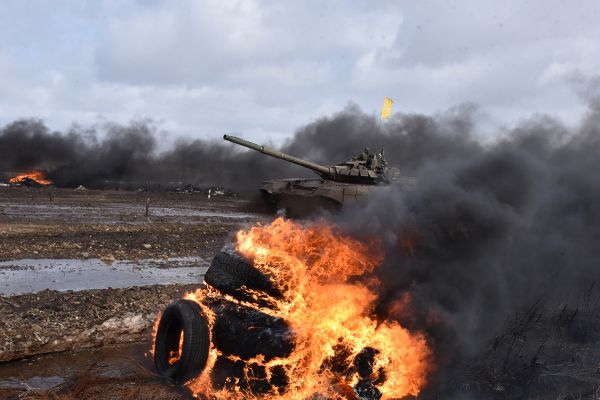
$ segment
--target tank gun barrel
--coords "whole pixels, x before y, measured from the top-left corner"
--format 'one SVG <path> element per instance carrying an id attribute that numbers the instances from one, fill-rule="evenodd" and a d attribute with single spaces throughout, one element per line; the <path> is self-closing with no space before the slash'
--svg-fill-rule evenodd
<path id="1" fill-rule="evenodd" d="M 290 162 L 312 170 L 323 176 L 331 176 L 332 172 L 330 168 L 295 157 L 278 151 L 266 146 L 256 144 L 234 136 L 224 135 L 223 138 L 228 141 L 244 146 L 270 156 Z"/>

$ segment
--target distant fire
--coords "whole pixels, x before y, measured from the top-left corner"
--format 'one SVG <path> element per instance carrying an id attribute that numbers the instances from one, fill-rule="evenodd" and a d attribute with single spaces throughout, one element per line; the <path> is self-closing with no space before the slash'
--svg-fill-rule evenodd
<path id="1" fill-rule="evenodd" d="M 45 172 L 38 170 L 33 171 L 18 175 L 10 179 L 9 182 L 14 184 L 21 183 L 25 182 L 26 180 L 30 180 L 35 182 L 41 185 L 50 185 L 54 182 L 46 178 Z"/>
<path id="2" fill-rule="evenodd" d="M 296 345 L 291 355 L 285 359 L 264 360 L 260 356 L 250 361 L 264 366 L 267 371 L 277 366 L 284 368 L 289 378 L 289 385 L 283 394 L 275 391 L 260 398 L 306 399 L 311 398 L 346 399 L 358 397 L 349 395 L 347 391 L 361 379 L 352 367 L 340 369 L 335 363 L 349 365 L 367 349 L 375 354 L 372 380 L 377 380 L 383 399 L 403 398 L 407 396 L 418 396 L 427 383 L 427 375 L 432 369 L 432 353 L 423 334 L 409 331 L 394 320 L 382 321 L 373 315 L 379 282 L 371 273 L 383 259 L 379 244 L 373 243 L 365 244 L 337 233 L 333 227 L 324 223 L 306 226 L 279 218 L 267 226 L 259 225 L 237 233 L 236 250 L 254 262 L 255 266 L 270 277 L 285 296 L 276 301 L 275 307 L 259 308 L 264 312 L 284 319 L 289 322 L 296 338 Z M 209 376 L 215 359 L 223 354 L 212 347 L 207 368 L 199 378 L 187 383 L 194 393 L 220 399 L 253 398 L 252 394 L 238 391 L 229 392 L 212 389 Z M 211 289 L 202 289 L 186 297 L 200 303 L 204 298 L 220 295 Z M 409 302 L 405 301 L 397 307 L 410 307 Z M 205 309 L 209 317 L 211 310 Z"/>

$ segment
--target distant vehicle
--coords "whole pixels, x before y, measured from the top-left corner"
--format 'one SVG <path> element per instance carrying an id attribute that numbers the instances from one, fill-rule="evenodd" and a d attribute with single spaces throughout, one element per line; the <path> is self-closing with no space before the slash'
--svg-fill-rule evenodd
<path id="1" fill-rule="evenodd" d="M 318 174 L 320 178 L 307 178 L 285 179 L 266 181 L 261 188 L 265 201 L 277 209 L 285 209 L 289 216 L 304 216 L 322 208 L 330 210 L 335 210 L 340 208 L 345 204 L 365 199 L 368 194 L 392 183 L 408 188 L 414 184 L 414 178 L 402 176 L 397 168 L 390 167 L 385 159 L 383 149 L 378 154 L 372 154 L 367 147 L 358 155 L 347 161 L 331 166 L 324 166 L 283 153 L 271 148 L 253 143 L 234 136 L 224 135 L 224 139 L 260 152 L 298 165 L 312 170 Z"/>

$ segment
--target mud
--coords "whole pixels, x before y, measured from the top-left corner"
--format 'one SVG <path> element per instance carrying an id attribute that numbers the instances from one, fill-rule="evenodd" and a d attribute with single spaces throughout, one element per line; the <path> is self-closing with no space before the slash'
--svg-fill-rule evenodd
<path id="1" fill-rule="evenodd" d="M 0 399 L 47 399 L 58 400 L 93 399 L 99 400 L 118 399 L 141 399 L 150 400 L 155 399 L 168 400 L 192 398 L 189 393 L 156 375 L 151 370 L 151 362 L 145 354 L 146 344 L 132 344 L 100 348 L 86 349 L 75 352 L 40 356 L 15 362 L 8 365 L 0 365 Z"/>
<path id="2" fill-rule="evenodd" d="M 8 364 L 0 365 L 0 389 L 21 389 L 30 388 L 40 390 L 49 390 L 67 382 L 70 377 L 88 369 L 93 364 L 102 363 L 106 365 L 111 365 L 116 373 L 121 373 L 125 370 L 130 370 L 132 365 L 138 364 L 148 369 L 152 369 L 152 362 L 147 353 L 147 347 L 144 343 L 117 345 L 111 347 L 91 348 L 65 353 L 58 353 L 33 357 Z"/>
<path id="3" fill-rule="evenodd" d="M 171 301 L 198 287 L 198 285 L 154 285 L 156 286 L 64 292 L 46 290 L 36 293 L 0 298 L 0 363 L 34 355 L 115 344 L 136 342 L 145 340 L 158 311 Z"/>
<path id="4" fill-rule="evenodd" d="M 194 194 L 0 187 L 0 398 L 81 398 L 102 399 L 143 398 L 169 399 L 184 398 L 187 394 L 153 373 L 151 365 L 138 356 L 150 348 L 150 335 L 157 311 L 200 285 L 207 266 L 217 252 L 240 227 L 269 217 L 252 212 L 252 202 L 240 198 Z M 116 362 L 109 356 L 113 350 L 123 358 Z M 52 367 L 42 368 L 47 359 L 53 359 Z M 132 359 L 129 354 L 132 347 L 138 353 Z"/>
<path id="5" fill-rule="evenodd" d="M 36 188 L 20 188 L 0 187 L 0 260 L 32 258 L 51 258 L 74 259 L 79 258 L 134 259 L 162 258 L 201 255 L 208 257 L 221 247 L 224 239 L 240 226 L 264 217 L 247 211 L 251 204 L 248 200 L 218 196 L 210 199 L 201 194 L 157 193 Z M 146 202 L 149 198 L 149 213 L 146 217 Z"/>

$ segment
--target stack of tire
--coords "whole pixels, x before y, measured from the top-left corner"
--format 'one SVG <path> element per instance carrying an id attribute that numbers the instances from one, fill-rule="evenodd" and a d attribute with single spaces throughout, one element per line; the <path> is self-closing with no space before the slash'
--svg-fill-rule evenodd
<path id="1" fill-rule="evenodd" d="M 210 373 L 212 386 L 216 389 L 241 390 L 255 394 L 268 393 L 283 394 L 289 382 L 284 367 L 278 366 L 266 371 L 264 366 L 252 361 L 259 355 L 266 361 L 289 356 L 294 348 L 294 338 L 288 323 L 283 320 L 239 303 L 211 296 L 203 299 L 203 305 L 209 308 L 215 317 L 212 330 L 200 306 L 192 300 L 177 300 L 170 304 L 163 313 L 157 330 L 154 352 L 155 366 L 158 373 L 179 383 L 184 383 L 200 375 L 206 367 L 211 342 L 220 353 Z M 205 282 L 222 293 L 246 302 L 268 304 L 269 298 L 281 298 L 281 294 L 269 278 L 233 250 L 227 248 L 216 255 L 205 275 Z M 375 349 L 367 347 L 349 362 L 347 350 L 341 345 L 335 349 L 336 356 L 323 361 L 323 366 L 340 377 L 358 374 L 358 381 L 352 388 L 342 381 L 334 384 L 341 396 L 350 399 L 380 400 L 382 394 L 377 388 L 386 378 L 383 370 L 374 371 L 375 357 L 379 352 Z M 177 353 L 181 346 L 181 351 L 175 363 L 170 358 L 173 353 Z M 257 292 L 265 296 L 256 298 Z M 183 344 L 179 343 L 183 332 Z"/>
<path id="2" fill-rule="evenodd" d="M 155 338 L 154 357 L 157 373 L 180 383 L 186 382 L 200 375 L 206 366 L 211 342 L 220 352 L 211 373 L 212 386 L 217 389 L 225 388 L 250 391 L 254 393 L 283 392 L 288 382 L 284 369 L 279 367 L 266 371 L 262 365 L 249 361 L 261 355 L 266 362 L 276 357 L 285 358 L 293 351 L 294 341 L 289 326 L 285 321 L 244 305 L 221 298 L 210 297 L 203 300 L 203 305 L 211 310 L 215 318 L 212 331 L 200 305 L 190 300 L 176 300 L 167 307 L 161 317 Z M 263 303 L 270 298 L 278 298 L 282 296 L 270 279 L 232 249 L 225 249 L 215 256 L 204 278 L 206 283 L 222 293 L 243 301 L 253 303 Z M 175 362 L 172 354 L 179 354 Z M 264 296 L 257 298 L 256 292 Z M 181 334 L 184 341 L 180 344 Z"/>

